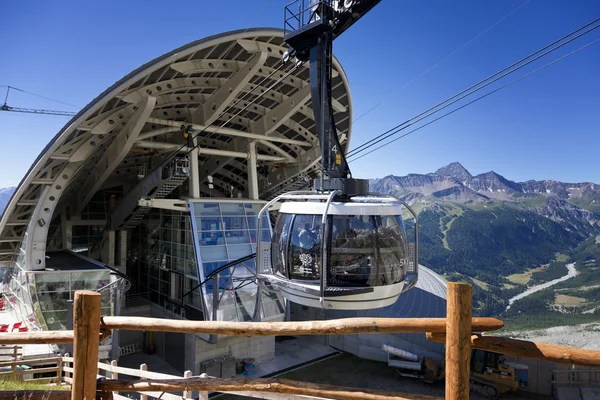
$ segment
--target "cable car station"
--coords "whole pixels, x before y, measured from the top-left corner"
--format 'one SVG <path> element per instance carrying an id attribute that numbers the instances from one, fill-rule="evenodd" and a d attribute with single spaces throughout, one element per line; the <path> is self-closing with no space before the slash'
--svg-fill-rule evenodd
<path id="1" fill-rule="evenodd" d="M 415 212 L 397 198 L 368 192 L 368 182 L 352 178 L 344 156 L 352 136 L 352 100 L 348 78 L 325 37 L 342 33 L 316 28 L 329 18 L 327 8 L 312 6 L 301 10 L 299 29 L 252 29 L 224 33 L 190 43 L 143 65 L 101 93 L 68 122 L 45 147 L 18 186 L 0 221 L 0 259 L 5 268 L 5 295 L 17 315 L 33 330 L 57 330 L 69 328 L 69 310 L 74 291 L 83 288 L 102 292 L 104 315 L 133 315 L 200 320 L 237 321 L 284 321 L 372 315 L 442 317 L 445 309 L 445 281 L 430 270 L 418 267 L 418 229 Z M 153 347 L 173 368 L 200 372 L 202 361 L 221 355 L 255 358 L 258 363 L 275 358 L 275 338 L 253 339 L 167 333 L 148 337 L 122 334 L 112 337 L 113 359 L 119 358 L 119 349 L 136 341 Z M 381 335 L 378 340 L 419 352 L 442 354 L 440 345 L 427 342 L 423 334 Z M 381 345 L 365 338 L 323 338 L 323 342 L 368 358 L 386 357 L 375 353 Z"/>

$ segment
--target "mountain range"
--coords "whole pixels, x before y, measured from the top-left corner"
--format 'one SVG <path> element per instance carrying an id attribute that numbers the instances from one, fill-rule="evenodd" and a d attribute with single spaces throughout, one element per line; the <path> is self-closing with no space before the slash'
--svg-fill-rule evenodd
<path id="1" fill-rule="evenodd" d="M 539 181 L 514 182 L 493 171 L 474 176 L 457 161 L 428 174 L 410 174 L 406 176 L 396 176 L 390 175 L 380 179 L 371 179 L 370 186 L 371 191 L 393 194 L 411 202 L 418 202 L 424 207 L 440 204 L 453 204 L 462 205 L 476 209 L 489 208 L 502 205 L 529 211 L 558 223 L 565 229 L 580 237 L 582 240 L 600 229 L 600 185 L 588 182 L 580 183 L 565 183 L 551 180 Z"/>
<path id="2" fill-rule="evenodd" d="M 1 215 L 9 201 L 16 188 L 14 187 L 9 187 L 7 188 L 0 188 L 0 215 Z"/>
<path id="3" fill-rule="evenodd" d="M 567 183 L 549 180 L 518 182 L 512 181 L 493 171 L 474 176 L 457 161 L 428 174 L 391 175 L 370 181 L 370 191 L 395 195 L 408 202 L 419 214 L 420 238 L 419 262 L 430 267 L 450 280 L 460 280 L 474 283 L 474 297 L 479 301 L 479 315 L 492 315 L 503 309 L 509 297 L 519 291 L 525 290 L 525 286 L 515 282 L 514 276 L 546 266 L 571 254 L 578 245 L 590 237 L 600 234 L 600 185 L 593 183 Z M 407 220 L 407 227 L 411 230 L 412 224 Z"/>

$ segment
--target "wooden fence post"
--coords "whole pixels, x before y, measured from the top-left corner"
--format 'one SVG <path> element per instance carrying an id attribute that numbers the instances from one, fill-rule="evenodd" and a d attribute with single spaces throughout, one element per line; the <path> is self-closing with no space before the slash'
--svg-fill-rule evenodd
<path id="1" fill-rule="evenodd" d="M 75 295 L 73 312 L 74 330 L 74 353 L 72 395 L 72 400 L 94 400 L 96 396 L 96 386 L 98 363 L 101 304 L 101 294 L 93 291 L 76 291 Z"/>
<path id="2" fill-rule="evenodd" d="M 13 363 L 11 367 L 12 371 L 12 377 L 13 381 L 16 380 L 16 363 L 18 355 L 18 347 L 16 344 L 13 348 Z"/>
<path id="3" fill-rule="evenodd" d="M 66 367 L 68 368 L 71 367 L 70 363 L 64 361 L 64 358 L 60 359 L 62 360 L 63 368 Z M 72 378 L 72 376 L 70 372 L 66 371 L 64 371 L 64 377 L 67 378 Z M 70 357 L 70 354 L 65 352 L 64 357 Z M 66 382 L 66 379 L 62 379 L 65 380 Z M 67 365 L 64 365 L 65 364 Z"/>
<path id="4" fill-rule="evenodd" d="M 447 296 L 446 356 L 445 361 L 446 370 L 445 387 L 445 395 L 447 400 L 469 400 L 470 378 L 470 361 L 471 345 L 470 338 L 471 334 L 472 302 L 472 286 L 462 283 L 448 283 Z"/>
<path id="5" fill-rule="evenodd" d="M 146 365 L 145 363 L 140 365 L 140 370 L 143 371 L 147 371 L 147 363 Z M 146 400 L 148 399 L 147 395 L 143 394 L 140 394 L 140 400 Z M 142 380 L 146 378 L 145 377 L 141 377 Z M 141 375 L 143 375 L 142 373 Z"/>
<path id="6" fill-rule="evenodd" d="M 59 359 L 58 357 L 57 368 L 58 368 L 57 372 L 57 376 L 56 383 L 59 384 L 63 381 L 63 364 L 62 357 L 60 357 Z"/>
<path id="7" fill-rule="evenodd" d="M 192 397 L 192 392 L 191 390 L 187 390 L 183 392 L 183 398 L 186 399 L 191 399 Z M 193 375 L 192 371 L 188 370 L 186 372 L 185 370 L 183 377 L 185 378 L 189 378 L 193 376 Z"/>
<path id="8" fill-rule="evenodd" d="M 111 379 L 115 379 L 114 380 L 118 379 L 118 371 L 117 373 L 115 369 L 111 370 Z M 112 368 L 113 367 L 117 367 L 118 365 L 117 361 L 116 360 L 112 360 L 110 364 Z"/>

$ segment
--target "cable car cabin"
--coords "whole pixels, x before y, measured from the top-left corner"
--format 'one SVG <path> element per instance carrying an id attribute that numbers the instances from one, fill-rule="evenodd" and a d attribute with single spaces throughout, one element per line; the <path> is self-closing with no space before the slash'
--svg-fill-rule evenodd
<path id="1" fill-rule="evenodd" d="M 415 231 L 415 241 L 409 244 L 402 218 L 403 205 L 417 218 L 408 205 L 393 197 L 377 195 L 354 197 L 347 201 L 333 201 L 334 194 L 317 194 L 313 192 L 297 192 L 284 195 L 268 203 L 261 213 L 278 200 L 285 200 L 280 207 L 270 243 L 261 243 L 258 250 L 259 258 L 259 279 L 278 287 L 289 301 L 313 307 L 354 310 L 379 308 L 393 304 L 400 294 L 416 284 L 418 267 L 417 254 L 418 227 Z"/>

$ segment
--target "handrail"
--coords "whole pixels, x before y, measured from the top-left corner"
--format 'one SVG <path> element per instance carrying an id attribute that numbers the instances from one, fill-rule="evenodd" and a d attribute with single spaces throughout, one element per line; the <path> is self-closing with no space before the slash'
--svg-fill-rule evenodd
<path id="1" fill-rule="evenodd" d="M 248 261 L 256 257 L 257 253 L 252 253 L 252 254 L 245 256 L 230 262 L 216 269 L 206 276 L 204 280 L 184 294 L 182 297 L 182 300 L 184 298 L 197 289 L 202 286 L 208 281 L 212 279 L 215 275 L 225 270 L 243 262 Z"/>

